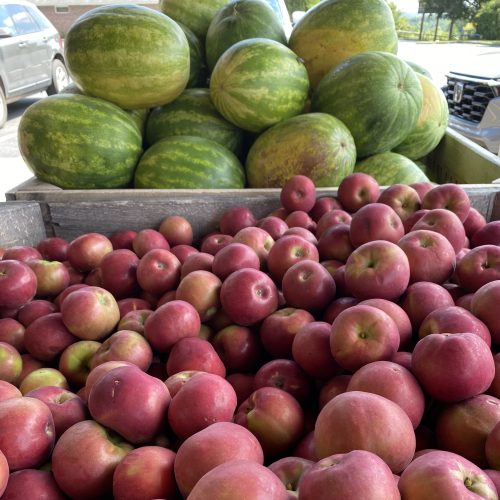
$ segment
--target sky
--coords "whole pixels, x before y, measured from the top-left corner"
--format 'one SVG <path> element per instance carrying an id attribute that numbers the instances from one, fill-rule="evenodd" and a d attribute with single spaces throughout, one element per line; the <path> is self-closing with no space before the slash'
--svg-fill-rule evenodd
<path id="1" fill-rule="evenodd" d="M 418 0 L 392 0 L 397 6 L 400 11 L 412 13 L 417 13 L 418 11 Z"/>

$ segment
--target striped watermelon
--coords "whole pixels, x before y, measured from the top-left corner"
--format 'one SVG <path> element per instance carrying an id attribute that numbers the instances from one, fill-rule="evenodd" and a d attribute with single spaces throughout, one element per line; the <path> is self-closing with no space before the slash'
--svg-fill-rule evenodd
<path id="1" fill-rule="evenodd" d="M 402 142 L 415 126 L 422 107 L 423 99 L 422 88 L 415 72 L 399 57 L 386 52 L 365 52 L 351 57 L 327 73 L 322 79 L 312 97 L 312 110 L 331 114 L 345 123 L 354 137 L 359 158 L 390 150 Z"/>
<path id="2" fill-rule="evenodd" d="M 191 136 L 171 136 L 157 142 L 144 153 L 137 166 L 134 183 L 135 188 L 174 189 L 236 189 L 245 187 L 245 176 L 243 167 L 237 158 L 231 151 L 212 140 Z"/>
<path id="3" fill-rule="evenodd" d="M 268 38 L 287 45 L 287 38 L 282 23 L 268 3 L 262 0 L 234 0 L 219 10 L 210 23 L 206 38 L 206 57 L 208 68 L 212 70 L 222 53 L 234 44 L 242 40 L 252 38 Z"/>
<path id="4" fill-rule="evenodd" d="M 241 153 L 243 138 L 243 131 L 223 118 L 212 103 L 208 89 L 187 89 L 174 101 L 162 107 L 156 108 L 151 112 L 147 123 L 145 136 L 147 144 L 151 145 L 165 137 L 183 135 L 197 136 L 212 140 L 224 146 L 237 155 Z"/>
<path id="5" fill-rule="evenodd" d="M 226 0 L 160 0 L 159 5 L 161 11 L 174 20 L 183 24 L 187 27 L 203 41 L 204 41 L 210 22 L 220 8 L 229 2 Z"/>
<path id="6" fill-rule="evenodd" d="M 290 118 L 280 123 L 267 130 L 260 135 L 251 147 L 247 155 L 246 166 L 247 177 L 249 186 L 255 188 L 282 187 L 285 181 L 294 175 L 305 175 L 311 178 L 318 187 L 337 186 L 346 175 L 352 173 L 356 160 L 356 151 L 353 138 L 346 126 L 339 120 L 330 115 L 321 113 L 309 113 Z"/>
<path id="7" fill-rule="evenodd" d="M 24 161 L 38 178 L 62 188 L 71 189 L 93 189 L 126 187 L 132 182 L 135 167 L 142 152 L 142 138 L 137 126 L 132 117 L 117 106 L 101 99 L 75 94 L 59 94 L 38 101 L 25 110 L 20 122 L 18 132 L 18 144 Z"/>
<path id="8" fill-rule="evenodd" d="M 409 134 L 393 151 L 404 155 L 414 160 L 424 157 L 433 150 L 438 145 L 445 133 L 448 125 L 449 110 L 447 102 L 443 92 L 432 80 L 421 74 L 417 74 L 423 89 L 423 106 L 415 127 Z"/>
<path id="9" fill-rule="evenodd" d="M 184 33 L 177 23 L 160 12 L 139 5 L 123 4 L 98 7 L 92 9 L 78 18 L 69 30 L 65 39 L 65 56 L 67 65 L 72 78 L 85 94 L 106 99 L 126 109 L 147 108 L 165 104 L 176 98 L 187 85 L 190 69 L 189 45 Z"/>
<path id="10" fill-rule="evenodd" d="M 290 36 L 289 47 L 304 61 L 308 71 L 312 89 L 316 88 L 320 80 L 329 70 L 355 54 L 368 51 L 384 51 L 396 54 L 398 46 L 398 39 L 393 16 L 386 0 L 324 0 L 308 11 L 295 26 Z"/>
<path id="11" fill-rule="evenodd" d="M 208 86 L 208 70 L 205 58 L 205 50 L 204 45 L 198 36 L 193 33 L 188 27 L 178 22 L 178 24 L 185 33 L 189 46 L 190 60 L 190 70 L 189 79 L 187 84 L 187 88 L 202 87 Z"/>
<path id="12" fill-rule="evenodd" d="M 223 53 L 214 68 L 210 81 L 210 94 L 215 106 L 225 118 L 240 128 L 253 132 L 259 132 L 283 120 L 299 114 L 303 111 L 308 95 L 309 85 L 307 71 L 300 59 L 286 46 L 273 40 L 258 38 L 239 41 Z"/>
<path id="13" fill-rule="evenodd" d="M 410 184 L 420 182 L 429 181 L 428 177 L 418 165 L 408 158 L 400 154 L 392 152 L 384 152 L 366 158 L 356 163 L 354 170 L 356 172 L 363 172 L 368 174 L 375 178 L 380 185 L 405 184 Z"/>

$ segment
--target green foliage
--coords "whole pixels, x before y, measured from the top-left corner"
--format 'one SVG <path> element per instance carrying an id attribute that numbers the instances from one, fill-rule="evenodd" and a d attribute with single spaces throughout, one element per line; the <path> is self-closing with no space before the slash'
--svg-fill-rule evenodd
<path id="1" fill-rule="evenodd" d="M 477 25 L 477 31 L 483 39 L 497 40 L 500 39 L 500 0 L 489 0 L 482 5 L 475 17 L 476 27 Z"/>
<path id="2" fill-rule="evenodd" d="M 394 18 L 395 24 L 397 30 L 408 31 L 412 28 L 407 17 L 403 15 L 401 11 L 398 10 L 396 4 L 393 2 L 389 2 L 389 6 L 392 12 Z"/>

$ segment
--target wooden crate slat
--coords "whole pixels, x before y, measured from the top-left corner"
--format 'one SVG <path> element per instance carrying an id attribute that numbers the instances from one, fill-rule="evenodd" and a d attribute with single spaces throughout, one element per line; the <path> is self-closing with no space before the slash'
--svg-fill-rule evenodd
<path id="1" fill-rule="evenodd" d="M 46 234 L 44 226 L 44 222 L 39 204 L 35 202 L 6 202 L 1 204 L 0 211 L 0 246 L 5 248 L 18 245 L 36 245 L 41 239 L 45 238 Z"/>

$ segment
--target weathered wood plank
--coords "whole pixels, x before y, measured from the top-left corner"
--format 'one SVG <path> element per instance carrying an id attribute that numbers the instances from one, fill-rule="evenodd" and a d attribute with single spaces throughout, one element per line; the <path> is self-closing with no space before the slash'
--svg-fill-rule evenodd
<path id="1" fill-rule="evenodd" d="M 46 236 L 43 219 L 39 204 L 35 202 L 8 202 L 4 203 L 0 203 L 0 246 L 4 248 L 19 245 L 35 245 Z"/>

